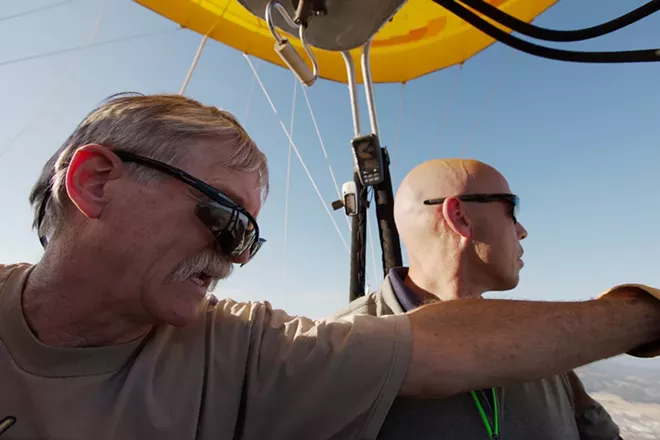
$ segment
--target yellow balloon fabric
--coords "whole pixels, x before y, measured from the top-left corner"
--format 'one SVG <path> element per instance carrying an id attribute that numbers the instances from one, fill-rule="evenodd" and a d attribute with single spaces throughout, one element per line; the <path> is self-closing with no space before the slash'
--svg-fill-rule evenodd
<path id="1" fill-rule="evenodd" d="M 461 63 L 465 61 L 493 43 L 493 39 L 470 25 L 430 0 L 409 0 L 373 38 L 371 49 L 371 61 L 372 81 L 376 83 L 397 83 L 406 82 L 432 72 Z M 245 53 L 286 68 L 285 64 L 273 49 L 275 42 L 264 19 L 255 16 L 236 0 L 135 0 L 136 2 L 185 27 Z M 489 3 L 517 18 L 528 23 L 554 4 L 558 0 L 488 0 Z M 340 52 L 323 50 L 314 47 L 313 51 L 318 61 L 320 78 L 347 83 L 347 78 L 345 63 Z M 295 37 L 280 31 L 280 35 L 287 38 L 311 67 L 300 41 Z M 351 51 L 357 70 L 358 82 L 362 81 L 360 62 L 361 49 Z"/>

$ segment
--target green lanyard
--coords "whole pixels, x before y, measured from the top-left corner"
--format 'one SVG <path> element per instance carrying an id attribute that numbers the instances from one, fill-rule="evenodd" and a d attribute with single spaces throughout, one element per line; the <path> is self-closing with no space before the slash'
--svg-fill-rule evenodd
<path id="1" fill-rule="evenodd" d="M 497 397 L 495 392 L 495 388 L 491 388 L 493 398 L 494 416 L 494 430 L 491 425 L 479 400 L 475 392 L 472 390 L 471 394 L 478 409 L 487 431 L 490 439 L 495 440 L 499 439 L 499 435 L 500 433 L 499 428 L 498 405 Z"/>

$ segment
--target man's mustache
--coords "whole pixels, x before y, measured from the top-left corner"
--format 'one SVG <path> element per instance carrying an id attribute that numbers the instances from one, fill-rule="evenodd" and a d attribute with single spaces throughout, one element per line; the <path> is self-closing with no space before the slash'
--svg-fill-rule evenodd
<path id="1" fill-rule="evenodd" d="M 219 281 L 229 277 L 233 270 L 233 261 L 214 250 L 209 249 L 182 261 L 177 265 L 168 279 L 169 282 L 179 282 L 184 281 L 192 277 L 203 274 L 211 279 L 210 281 L 209 290 L 213 290 Z"/>

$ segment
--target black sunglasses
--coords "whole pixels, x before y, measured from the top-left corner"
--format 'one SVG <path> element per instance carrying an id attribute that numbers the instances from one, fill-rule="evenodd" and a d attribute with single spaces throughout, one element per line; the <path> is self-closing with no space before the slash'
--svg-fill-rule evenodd
<path id="1" fill-rule="evenodd" d="M 195 212 L 198 217 L 214 235 L 221 251 L 226 255 L 236 257 L 248 252 L 248 261 L 253 258 L 267 240 L 259 237 L 259 230 L 257 222 L 248 211 L 225 194 L 208 184 L 190 175 L 182 170 L 156 160 L 121 150 L 112 150 L 123 162 L 132 162 L 155 169 L 171 176 L 197 190 L 212 200 L 211 202 L 201 202 L 196 205 Z"/>
<path id="2" fill-rule="evenodd" d="M 257 222 L 248 211 L 225 194 L 208 184 L 179 169 L 159 161 L 121 150 L 112 150 L 123 162 L 130 162 L 149 167 L 169 175 L 197 190 L 212 200 L 198 203 L 195 209 L 195 213 L 215 237 L 221 252 L 229 257 L 236 257 L 248 252 L 248 262 L 254 257 L 266 240 L 259 237 L 259 230 Z M 39 231 L 45 212 L 45 207 L 51 192 L 49 187 L 38 217 L 37 227 Z M 48 240 L 43 236 L 39 236 L 42 246 L 46 246 Z"/>
<path id="3" fill-rule="evenodd" d="M 455 196 L 457 200 L 468 202 L 473 202 L 486 203 L 498 201 L 502 201 L 511 205 L 513 221 L 517 223 L 517 218 L 520 207 L 520 200 L 517 195 L 505 193 L 493 193 L 491 194 L 472 194 Z M 442 197 L 444 198 L 429 199 L 422 201 L 426 205 L 435 205 L 442 204 L 448 197 Z"/>

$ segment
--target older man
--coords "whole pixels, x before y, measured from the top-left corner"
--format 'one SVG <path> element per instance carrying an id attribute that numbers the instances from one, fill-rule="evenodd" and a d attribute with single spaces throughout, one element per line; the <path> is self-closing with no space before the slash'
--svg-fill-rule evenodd
<path id="1" fill-rule="evenodd" d="M 410 267 L 395 268 L 390 271 L 380 290 L 355 301 L 336 317 L 366 313 L 379 316 L 401 314 L 427 303 L 481 297 L 485 292 L 510 290 L 518 286 L 523 250 L 520 243 L 528 234 L 516 216 L 518 199 L 512 192 L 505 178 L 494 168 L 479 161 L 458 159 L 438 159 L 426 162 L 413 169 L 404 179 L 397 193 L 395 203 L 395 221 L 408 252 Z M 383 425 L 379 439 L 469 439 L 492 438 L 550 440 L 616 440 L 620 438 L 618 428 L 604 409 L 585 392 L 578 377 L 572 372 L 526 383 L 513 383 L 436 400 L 405 398 L 396 399 Z"/>
<path id="2" fill-rule="evenodd" d="M 654 343 L 660 336 L 660 292 L 644 286 L 620 286 L 601 299 L 578 303 L 538 303 L 522 301 L 470 300 L 422 307 L 410 313 L 385 317 L 358 316 L 336 321 L 314 321 L 272 309 L 268 303 L 237 303 L 229 300 L 211 301 L 206 292 L 218 279 L 228 276 L 232 265 L 248 263 L 263 242 L 256 220 L 268 186 L 267 161 L 236 120 L 227 113 L 178 96 L 117 96 L 90 113 L 45 166 L 31 196 L 45 253 L 37 265 L 19 264 L 0 267 L 0 421 L 3 438 L 104 439 L 374 439 L 396 395 L 442 397 L 517 380 L 532 380 Z M 454 209 L 459 205 L 455 199 L 443 209 Z M 489 255 L 486 243 L 479 251 Z"/>

